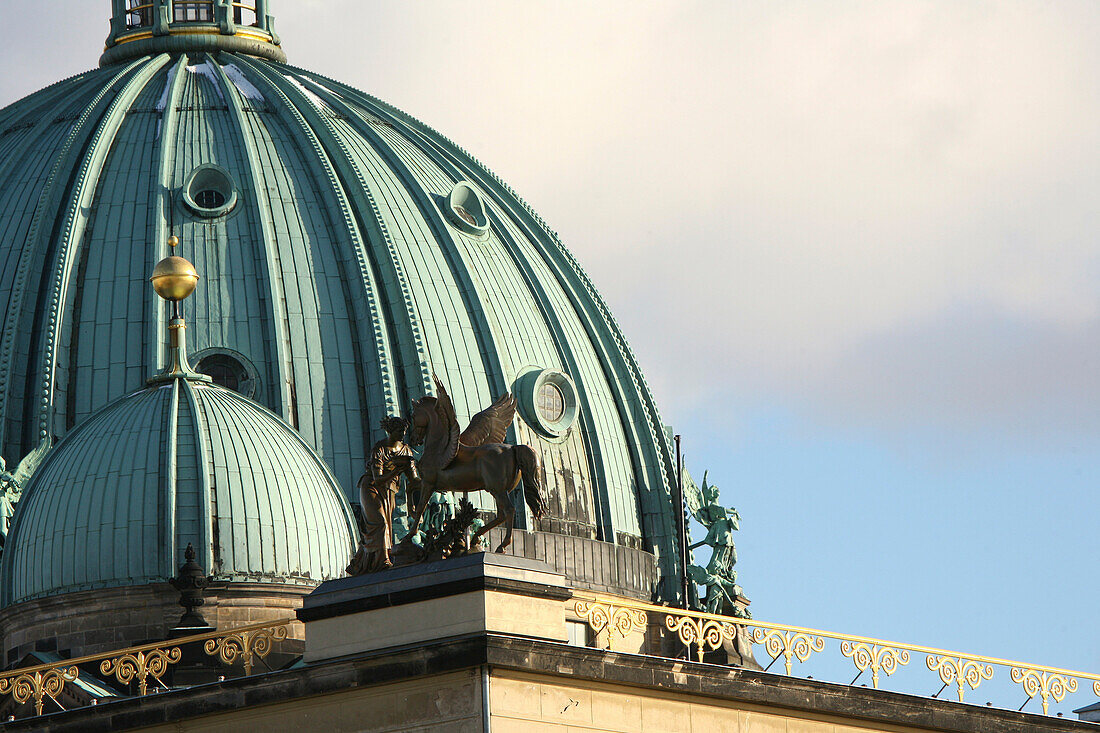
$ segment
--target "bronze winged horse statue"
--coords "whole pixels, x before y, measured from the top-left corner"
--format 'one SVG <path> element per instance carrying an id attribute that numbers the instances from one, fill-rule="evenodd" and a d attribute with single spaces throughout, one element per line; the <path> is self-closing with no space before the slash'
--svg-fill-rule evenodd
<path id="1" fill-rule="evenodd" d="M 501 552 L 511 544 L 515 507 L 509 495 L 522 478 L 525 500 L 535 518 L 542 518 L 547 508 L 542 491 L 539 459 L 534 450 L 526 445 L 508 445 L 503 442 L 516 410 L 516 399 L 506 392 L 488 408 L 474 416 L 466 430 L 460 433 L 455 408 L 442 382 L 433 374 L 437 396 L 427 396 L 413 403 L 409 440 L 411 445 L 424 447 L 417 465 L 423 484 L 419 501 L 413 517 L 409 536 L 415 536 L 432 493 L 439 491 L 462 492 L 487 491 L 496 499 L 497 515 L 473 536 L 472 546 L 490 529 L 507 522 L 506 534 L 496 552 Z"/>

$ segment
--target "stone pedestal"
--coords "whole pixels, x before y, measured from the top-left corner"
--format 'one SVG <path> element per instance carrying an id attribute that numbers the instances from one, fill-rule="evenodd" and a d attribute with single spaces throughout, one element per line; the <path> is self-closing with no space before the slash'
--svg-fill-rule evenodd
<path id="1" fill-rule="evenodd" d="M 305 598 L 297 617 L 305 624 L 305 663 L 314 663 L 356 654 L 478 634 L 493 633 L 557 642 L 568 641 L 564 601 L 573 595 L 565 578 L 541 561 L 492 553 L 476 553 L 465 557 L 409 566 L 367 575 L 325 582 Z"/>

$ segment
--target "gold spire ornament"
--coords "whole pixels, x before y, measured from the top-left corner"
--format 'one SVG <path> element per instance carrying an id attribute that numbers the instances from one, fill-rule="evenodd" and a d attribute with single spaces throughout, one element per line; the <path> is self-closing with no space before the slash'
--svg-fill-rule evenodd
<path id="1" fill-rule="evenodd" d="M 168 327 L 169 335 L 169 359 L 164 372 L 150 379 L 149 383 L 168 381 L 178 378 L 184 378 L 205 381 L 210 381 L 209 377 L 194 372 L 189 365 L 186 350 L 185 325 L 180 306 L 180 302 L 190 296 L 197 286 L 199 276 L 193 264 L 184 258 L 173 254 L 163 259 L 155 265 L 150 280 L 157 295 L 172 304 L 172 312 Z M 167 241 L 173 252 L 179 244 L 178 237 L 173 235 Z"/>
<path id="2" fill-rule="evenodd" d="M 198 283 L 199 276 L 193 264 L 183 257 L 172 255 L 157 263 L 150 278 L 154 289 L 161 298 L 168 301 L 178 303 L 191 295 Z M 172 235 L 167 242 L 174 252 L 179 243 L 178 237 Z"/>

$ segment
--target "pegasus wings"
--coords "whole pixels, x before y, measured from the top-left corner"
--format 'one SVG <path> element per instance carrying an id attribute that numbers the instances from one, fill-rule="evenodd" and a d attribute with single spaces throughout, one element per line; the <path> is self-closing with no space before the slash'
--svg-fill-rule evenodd
<path id="1" fill-rule="evenodd" d="M 475 415 L 471 420 L 469 425 L 460 437 L 461 444 L 468 447 L 475 447 L 488 444 L 504 443 L 508 428 L 513 422 L 517 405 L 515 397 L 507 392 L 502 395 L 489 407 Z"/>
<path id="2" fill-rule="evenodd" d="M 438 455 L 440 460 L 439 465 L 441 469 L 448 466 L 457 454 L 460 438 L 458 422 L 453 404 L 441 380 L 433 374 L 433 379 L 437 392 L 437 398 L 435 407 L 437 415 L 446 432 L 440 445 Z"/>

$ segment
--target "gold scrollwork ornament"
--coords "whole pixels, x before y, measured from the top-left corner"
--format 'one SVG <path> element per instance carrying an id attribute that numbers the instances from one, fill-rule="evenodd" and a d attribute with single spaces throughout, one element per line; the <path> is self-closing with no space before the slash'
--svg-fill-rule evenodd
<path id="1" fill-rule="evenodd" d="M 879 674 L 880 670 L 891 676 L 899 665 L 907 665 L 911 659 L 908 650 L 880 646 L 863 642 L 854 643 L 846 640 L 841 643 L 841 651 L 843 656 L 853 659 L 854 664 L 861 673 L 868 669 L 872 669 L 872 677 L 873 687 L 878 689 L 880 678 Z"/>
<path id="2" fill-rule="evenodd" d="M 773 661 L 781 655 L 785 658 L 786 675 L 790 675 L 792 671 L 792 658 L 804 663 L 813 652 L 823 652 L 825 643 L 822 637 L 808 635 L 801 632 L 781 631 L 777 629 L 753 628 L 753 639 L 755 643 L 764 643 L 767 653 L 772 657 Z"/>
<path id="3" fill-rule="evenodd" d="M 0 694 L 12 694 L 17 703 L 24 703 L 33 697 L 35 704 L 36 715 L 42 715 L 45 695 L 54 698 L 60 694 L 67 682 L 71 682 L 77 679 L 79 671 L 75 665 L 67 668 L 54 668 L 29 674 L 24 674 L 13 677 L 0 678 Z"/>
<path id="4" fill-rule="evenodd" d="M 708 619 L 696 618 L 692 616 L 675 616 L 670 614 L 666 616 L 665 622 L 668 629 L 676 632 L 681 642 L 690 648 L 691 644 L 695 644 L 697 648 L 697 659 L 702 662 L 705 651 L 717 649 L 722 644 L 724 639 L 733 639 L 736 635 L 737 629 L 734 624 Z"/>
<path id="5" fill-rule="evenodd" d="M 1013 667 L 1010 671 L 1012 681 L 1022 685 L 1026 694 L 1031 698 L 1039 694 L 1042 701 L 1043 714 L 1048 714 L 1049 700 L 1052 696 L 1056 702 L 1061 703 L 1068 692 L 1072 693 L 1077 691 L 1077 679 L 1059 674 L 1052 674 L 1033 669 Z"/>
<path id="6" fill-rule="evenodd" d="M 103 660 L 100 665 L 100 672 L 105 675 L 114 675 L 120 683 L 127 684 L 136 677 L 139 684 L 139 691 L 142 696 L 147 695 L 147 678 L 151 676 L 158 681 L 168 669 L 168 665 L 178 663 L 181 658 L 181 650 L 177 647 L 166 649 L 154 649 L 146 653 L 141 651 L 125 654 L 119 657 Z"/>
<path id="7" fill-rule="evenodd" d="M 243 663 L 246 676 L 251 674 L 254 656 L 263 659 L 271 652 L 273 642 L 286 640 L 287 636 L 287 629 L 284 625 L 270 628 L 264 628 L 253 631 L 246 631 L 208 640 L 203 644 L 206 655 L 217 655 L 225 663 L 231 665 L 240 657 Z"/>
<path id="8" fill-rule="evenodd" d="M 976 689 L 983 679 L 991 679 L 993 675 L 993 668 L 988 663 L 984 665 L 976 661 L 959 657 L 953 658 L 945 656 L 928 655 L 926 661 L 929 670 L 938 671 L 941 681 L 946 685 L 956 683 L 959 702 L 963 702 L 964 692 L 964 684 L 968 684 L 972 689 Z"/>
<path id="9" fill-rule="evenodd" d="M 648 618 L 645 610 L 620 607 L 608 604 L 584 601 L 577 601 L 574 605 L 574 610 L 580 618 L 586 621 L 589 627 L 597 635 L 605 629 L 614 629 L 624 639 L 633 631 L 645 631 L 648 626 Z M 613 649 L 613 635 L 609 633 L 607 639 L 608 649 Z"/>

